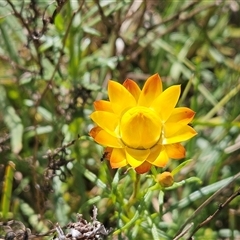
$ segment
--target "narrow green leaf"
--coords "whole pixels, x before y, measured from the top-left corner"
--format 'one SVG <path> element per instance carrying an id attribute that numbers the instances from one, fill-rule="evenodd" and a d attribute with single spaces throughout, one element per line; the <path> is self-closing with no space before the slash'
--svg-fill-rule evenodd
<path id="1" fill-rule="evenodd" d="M 11 147 L 13 152 L 17 154 L 18 153 L 21 151 L 22 147 L 22 143 L 23 127 L 22 122 L 20 118 L 17 114 L 15 110 L 12 106 L 10 106 L 7 98 L 5 89 L 4 88 L 0 86 L 0 93 L 1 91 L 0 98 L 0 110 L 2 111 L 4 119 L 5 124 L 7 125 L 10 131 L 11 135 Z"/>
<path id="2" fill-rule="evenodd" d="M 2 218 L 5 220 L 7 220 L 9 211 L 10 211 L 10 207 L 12 190 L 12 185 L 15 168 L 15 164 L 11 161 L 9 161 L 8 165 L 6 168 L 4 180 L 3 191 L 1 209 L 2 207 Z"/>
<path id="3" fill-rule="evenodd" d="M 185 180 L 183 180 L 179 182 L 175 182 L 171 187 L 163 188 L 166 190 L 172 190 L 182 186 L 189 183 L 196 183 L 200 184 L 202 183 L 201 179 L 200 179 L 197 177 L 191 177 Z"/>
<path id="4" fill-rule="evenodd" d="M 86 169 L 85 168 L 84 175 L 85 177 L 92 182 L 96 184 L 96 186 L 100 187 L 104 189 L 106 188 L 106 184 L 104 183 L 99 179 L 98 178 L 95 174 Z"/>
<path id="5" fill-rule="evenodd" d="M 122 170 L 118 169 L 116 172 L 112 182 L 112 188 L 114 191 L 117 187 L 119 183 L 120 177 L 120 171 Z"/>
<path id="6" fill-rule="evenodd" d="M 18 153 L 21 151 L 22 147 L 22 140 L 23 130 L 23 126 L 19 117 L 16 113 L 13 107 L 9 106 L 8 106 L 5 113 L 7 114 L 4 117 L 5 121 L 10 129 L 11 135 L 11 146 L 12 150 L 14 153 Z"/>
<path id="7" fill-rule="evenodd" d="M 122 231 L 126 229 L 130 228 L 131 225 L 135 222 L 136 222 L 139 217 L 139 213 L 137 210 L 136 212 L 132 219 L 125 225 L 120 229 L 117 230 L 112 234 L 116 235 L 114 234 L 118 234 Z"/>
<path id="8" fill-rule="evenodd" d="M 192 159 L 190 159 L 185 161 L 179 165 L 171 172 L 173 176 L 177 174 L 180 170 L 191 162 L 192 162 Z"/>

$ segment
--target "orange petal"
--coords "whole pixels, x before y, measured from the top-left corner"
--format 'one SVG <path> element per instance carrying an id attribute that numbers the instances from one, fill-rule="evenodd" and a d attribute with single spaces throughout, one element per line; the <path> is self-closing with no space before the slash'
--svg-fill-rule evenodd
<path id="1" fill-rule="evenodd" d="M 101 131 L 102 131 L 102 127 L 101 129 L 99 126 L 95 126 L 97 127 L 94 127 L 90 130 L 89 135 L 93 138 L 95 138 L 97 134 Z"/>
<path id="2" fill-rule="evenodd" d="M 90 132 L 89 134 L 93 137 L 96 142 L 102 145 L 115 148 L 121 148 L 123 146 L 121 140 L 111 135 L 105 131 L 100 128 L 99 129 L 93 128 Z"/>
<path id="3" fill-rule="evenodd" d="M 163 146 L 162 150 L 157 158 L 152 164 L 158 167 L 165 167 L 168 162 L 169 158 L 165 149 L 164 148 Z"/>
<path id="4" fill-rule="evenodd" d="M 165 145 L 165 147 L 167 154 L 170 157 L 168 158 L 177 159 L 181 159 L 185 157 L 185 153 L 186 151 L 184 147 L 179 143 L 177 143 L 173 144 Z"/>
<path id="5" fill-rule="evenodd" d="M 149 107 L 152 103 L 162 92 L 162 82 L 160 76 L 157 74 L 153 74 L 155 75 L 150 76 L 146 81 L 139 97 L 138 105 L 140 106 L 144 106 Z"/>
<path id="6" fill-rule="evenodd" d="M 106 147 L 104 150 L 104 153 L 102 159 L 106 159 L 110 161 L 111 155 L 113 150 L 114 149 L 110 147 Z"/>
<path id="7" fill-rule="evenodd" d="M 107 112 L 103 111 L 94 111 L 90 116 L 93 121 L 100 127 L 107 132 L 113 136 L 118 137 L 118 134 L 116 133 L 116 129 L 118 125 L 119 119 L 114 113 Z"/>
<path id="8" fill-rule="evenodd" d="M 174 108 L 174 109 L 171 115 L 167 121 L 168 122 L 173 122 L 178 123 L 176 122 L 183 124 L 181 125 L 186 125 L 190 122 L 191 122 L 195 114 L 195 112 L 189 108 L 185 107 L 181 107 L 177 108 Z"/>
<path id="9" fill-rule="evenodd" d="M 138 101 L 141 91 L 138 85 L 134 81 L 130 79 L 126 79 L 123 84 L 124 87 L 133 95 L 136 100 L 137 101 Z"/>
<path id="10" fill-rule="evenodd" d="M 167 89 L 152 103 L 151 107 L 160 115 L 163 122 L 166 122 L 172 113 L 176 105 L 179 98 L 181 89 L 180 90 L 180 85 L 174 85 L 176 86 L 172 86 Z"/>
<path id="11" fill-rule="evenodd" d="M 121 115 L 122 111 L 123 111 L 128 108 L 136 105 L 136 101 L 134 97 L 124 86 L 117 82 L 113 81 L 109 81 L 108 86 L 108 93 L 110 101 L 112 105 L 113 110 L 117 115 Z"/>
<path id="12" fill-rule="evenodd" d="M 139 166 L 146 160 L 150 153 L 150 150 L 148 149 L 144 150 L 132 149 L 127 147 L 125 148 L 126 156 L 128 164 L 134 168 L 138 167 Z"/>
<path id="13" fill-rule="evenodd" d="M 149 164 L 151 163 L 144 161 L 146 162 L 144 162 L 139 166 L 136 168 L 135 167 L 135 171 L 139 174 L 143 174 L 147 172 L 151 169 L 152 164 Z"/>
<path id="14" fill-rule="evenodd" d="M 114 148 L 112 151 L 110 159 L 110 163 L 112 168 L 118 168 L 126 166 L 127 164 L 125 153 L 124 149 L 118 149 Z"/>
<path id="15" fill-rule="evenodd" d="M 94 102 L 94 107 L 96 111 L 102 111 L 113 112 L 112 110 L 112 106 L 110 102 L 108 101 L 103 100 L 99 100 Z"/>
<path id="16" fill-rule="evenodd" d="M 165 135 L 165 138 L 163 140 L 163 144 L 168 144 L 177 143 L 188 140 L 189 139 L 195 136 L 197 133 L 193 128 L 187 125 L 185 126 L 184 126 L 177 132 L 173 135 L 171 136 L 166 137 Z"/>

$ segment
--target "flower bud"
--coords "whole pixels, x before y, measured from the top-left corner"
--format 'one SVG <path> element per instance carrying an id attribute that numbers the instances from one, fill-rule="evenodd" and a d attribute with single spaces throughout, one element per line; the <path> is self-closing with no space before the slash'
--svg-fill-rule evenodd
<path id="1" fill-rule="evenodd" d="M 161 186 L 165 188 L 165 187 L 169 187 L 173 185 L 174 181 L 173 175 L 169 172 L 163 172 L 162 174 L 158 174 L 157 177 L 157 181 Z"/>

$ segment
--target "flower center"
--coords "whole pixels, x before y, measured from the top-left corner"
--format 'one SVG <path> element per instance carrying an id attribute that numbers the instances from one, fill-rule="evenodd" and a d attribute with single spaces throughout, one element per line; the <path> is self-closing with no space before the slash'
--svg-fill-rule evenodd
<path id="1" fill-rule="evenodd" d="M 148 149 L 152 147 L 157 143 L 161 136 L 162 125 L 160 117 L 152 110 L 148 108 L 139 106 L 130 109 L 125 112 L 121 119 L 120 126 L 120 133 L 122 140 L 124 144 L 131 148 L 138 149 Z"/>

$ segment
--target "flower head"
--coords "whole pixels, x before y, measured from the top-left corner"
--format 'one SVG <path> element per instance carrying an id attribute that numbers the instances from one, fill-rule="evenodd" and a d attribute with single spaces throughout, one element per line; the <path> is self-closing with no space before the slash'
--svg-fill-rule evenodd
<path id="1" fill-rule="evenodd" d="M 174 181 L 174 179 L 172 174 L 173 173 L 169 172 L 166 171 L 162 173 L 157 175 L 157 180 L 160 185 L 165 188 L 165 187 L 169 187 L 173 185 Z"/>
<path id="2" fill-rule="evenodd" d="M 169 158 L 180 159 L 185 157 L 185 148 L 179 143 L 191 138 L 197 134 L 195 130 L 188 125 L 194 117 L 195 112 L 188 108 L 184 107 L 175 108 L 180 95 L 180 85 L 172 86 L 162 92 L 162 83 L 158 74 L 154 74 L 145 81 L 142 91 L 133 80 L 128 79 L 122 84 L 113 81 L 109 81 L 108 88 L 109 101 L 100 100 L 95 102 L 94 105 L 96 111 L 91 114 L 91 119 L 98 125 L 89 132 L 96 142 L 106 147 L 105 151 L 112 168 L 120 168 L 129 165 L 139 173 L 146 173 L 152 166 L 163 167 L 167 164 Z"/>

